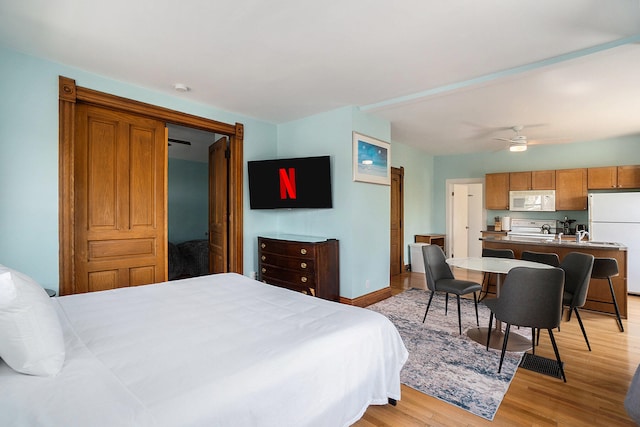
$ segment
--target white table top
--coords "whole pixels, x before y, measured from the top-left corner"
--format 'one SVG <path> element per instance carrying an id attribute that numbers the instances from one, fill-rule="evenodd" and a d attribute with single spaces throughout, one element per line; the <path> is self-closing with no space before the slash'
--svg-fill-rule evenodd
<path id="1" fill-rule="evenodd" d="M 493 273 L 498 273 L 507 274 L 509 270 L 515 267 L 546 268 L 554 268 L 551 266 L 546 264 L 516 259 L 485 257 L 470 257 L 466 258 L 450 258 L 445 261 L 452 266 L 472 270 Z"/>

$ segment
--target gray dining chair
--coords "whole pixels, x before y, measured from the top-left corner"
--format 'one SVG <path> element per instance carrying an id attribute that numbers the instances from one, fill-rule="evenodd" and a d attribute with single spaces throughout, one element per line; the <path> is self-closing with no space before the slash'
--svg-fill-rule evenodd
<path id="1" fill-rule="evenodd" d="M 461 295 L 473 294 L 477 324 L 479 327 L 479 322 L 476 292 L 480 291 L 482 287 L 479 283 L 465 280 L 455 279 L 450 267 L 446 262 L 446 258 L 444 253 L 440 246 L 434 245 L 427 245 L 422 247 L 423 256 L 427 286 L 431 292 L 423 320 L 424 324 L 435 292 L 445 292 L 445 315 L 448 310 L 448 296 L 450 293 L 456 295 L 458 312 L 459 334 L 462 332 L 461 325 L 461 320 L 460 299 Z"/>
<path id="2" fill-rule="evenodd" d="M 560 263 L 559 256 L 555 253 L 550 253 L 530 251 L 523 251 L 521 255 L 521 259 L 523 260 L 541 263 L 553 266 L 554 267 L 559 267 Z"/>
<path id="3" fill-rule="evenodd" d="M 594 255 L 578 252 L 571 252 L 564 257 L 561 263 L 560 267 L 565 273 L 565 284 L 563 298 L 563 305 L 568 308 L 568 312 L 567 321 L 570 321 L 571 313 L 574 311 L 589 351 L 591 350 L 586 331 L 580 316 L 578 309 L 584 306 L 586 299 L 594 262 Z"/>
<path id="4" fill-rule="evenodd" d="M 509 271 L 501 288 L 499 297 L 486 299 L 484 303 L 491 311 L 489 321 L 489 330 L 491 330 L 494 317 L 506 324 L 498 372 L 501 372 L 510 332 L 511 325 L 532 328 L 532 350 L 535 355 L 535 330 L 547 329 L 554 351 L 562 379 L 566 382 L 562 363 L 552 329 L 559 325 L 562 317 L 562 305 L 565 273 L 561 268 L 542 269 L 525 267 L 515 267 Z M 486 348 L 489 350 L 490 333 L 487 338 Z"/>
<path id="5" fill-rule="evenodd" d="M 513 249 L 502 249 L 482 248 L 482 257 L 490 257 L 499 258 L 514 259 L 515 257 Z M 493 273 L 485 272 L 483 275 L 482 289 L 480 293 L 479 301 L 482 301 L 490 293 L 495 295 L 495 292 L 488 291 L 491 284 L 491 278 L 493 277 Z"/>

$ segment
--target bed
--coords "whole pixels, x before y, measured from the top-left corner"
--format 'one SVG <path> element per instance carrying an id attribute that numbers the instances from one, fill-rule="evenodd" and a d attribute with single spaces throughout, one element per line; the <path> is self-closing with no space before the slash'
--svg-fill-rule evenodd
<path id="1" fill-rule="evenodd" d="M 358 420 L 370 404 L 386 404 L 389 399 L 400 400 L 400 371 L 408 355 L 398 332 L 387 318 L 373 311 L 327 301 L 265 284 L 235 273 L 225 273 L 143 286 L 48 299 L 59 320 L 64 342 L 64 361 L 58 374 L 51 376 L 20 374 L 0 360 L 0 426 L 290 426 L 348 426 Z"/>

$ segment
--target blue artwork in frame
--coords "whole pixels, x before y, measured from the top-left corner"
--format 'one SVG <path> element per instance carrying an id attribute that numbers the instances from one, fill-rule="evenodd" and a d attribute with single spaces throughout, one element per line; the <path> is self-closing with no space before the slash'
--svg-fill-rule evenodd
<path id="1" fill-rule="evenodd" d="M 390 144 L 386 142 L 368 136 L 353 132 L 353 180 L 386 185 L 390 185 Z"/>

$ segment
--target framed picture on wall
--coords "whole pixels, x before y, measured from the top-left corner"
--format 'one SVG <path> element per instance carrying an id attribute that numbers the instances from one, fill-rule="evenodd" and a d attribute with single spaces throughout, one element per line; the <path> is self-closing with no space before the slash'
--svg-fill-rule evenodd
<path id="1" fill-rule="evenodd" d="M 390 185 L 391 169 L 390 144 L 375 138 L 353 132 L 353 180 L 358 181 L 386 185 Z"/>

